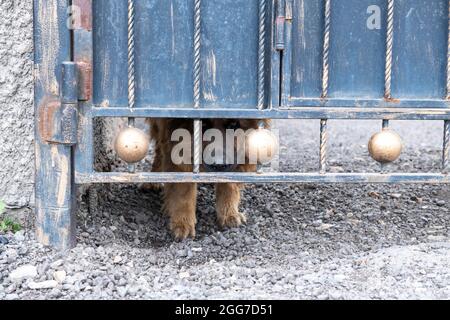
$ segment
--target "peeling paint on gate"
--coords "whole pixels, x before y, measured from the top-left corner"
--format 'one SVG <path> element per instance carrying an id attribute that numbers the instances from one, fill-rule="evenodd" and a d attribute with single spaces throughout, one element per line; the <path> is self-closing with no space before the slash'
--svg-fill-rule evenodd
<path id="1" fill-rule="evenodd" d="M 36 73 L 38 81 L 42 83 L 41 85 L 50 93 L 57 96 L 59 92 L 59 86 L 57 80 L 56 70 L 58 70 L 56 58 L 58 54 L 60 43 L 60 34 L 59 25 L 56 23 L 51 23 L 44 25 L 40 25 L 41 31 L 40 33 L 41 37 L 40 41 L 41 41 L 47 45 L 42 47 L 42 52 L 41 63 L 37 65 L 37 73 Z M 58 8 L 62 5 L 56 1 L 52 1 L 48 3 L 38 2 L 37 13 L 41 21 L 57 21 L 58 15 Z"/>

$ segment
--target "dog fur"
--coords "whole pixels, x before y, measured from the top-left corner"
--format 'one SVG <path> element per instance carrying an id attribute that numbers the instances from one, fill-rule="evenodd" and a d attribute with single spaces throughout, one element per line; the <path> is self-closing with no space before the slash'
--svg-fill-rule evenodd
<path id="1" fill-rule="evenodd" d="M 196 233 L 195 227 L 197 222 L 196 215 L 197 185 L 194 183 L 168 183 L 164 185 L 164 210 L 170 220 L 170 228 L 175 238 L 181 240 L 191 237 L 194 238 Z M 149 119 L 151 130 L 151 137 L 155 144 L 155 155 L 152 168 L 152 172 L 192 172 L 193 168 L 192 165 L 185 164 L 181 165 L 175 165 L 172 161 L 171 157 L 172 149 L 176 143 L 171 141 L 171 137 L 174 130 L 181 129 L 186 129 L 190 131 L 192 136 L 193 128 L 193 121 L 185 119 Z M 216 203 L 217 221 L 220 227 L 225 228 L 231 228 L 239 226 L 247 222 L 245 215 L 239 212 L 240 196 L 243 185 L 232 183 L 221 183 L 215 185 L 216 197 Z M 258 120 L 234 120 L 214 119 L 212 120 L 205 120 L 203 130 L 210 128 L 218 129 L 224 132 L 230 125 L 245 130 L 258 128 Z M 247 164 L 233 166 L 233 171 L 240 172 L 252 172 L 256 171 L 256 165 Z M 270 124 L 268 120 L 264 120 L 267 129 Z M 201 171 L 206 171 L 205 165 L 201 165 Z"/>

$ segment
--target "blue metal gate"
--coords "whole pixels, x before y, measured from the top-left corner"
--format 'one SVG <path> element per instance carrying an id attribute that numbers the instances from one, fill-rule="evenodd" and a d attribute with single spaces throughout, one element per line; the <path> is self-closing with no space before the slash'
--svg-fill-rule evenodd
<path id="1" fill-rule="evenodd" d="M 34 0 L 35 24 L 36 104 L 36 204 L 39 241 L 67 248 L 74 244 L 74 184 L 165 182 L 318 182 L 391 183 L 397 182 L 450 183 L 447 173 L 450 145 L 449 0 L 151 0 Z M 136 118 L 193 118 L 197 134 L 204 118 L 288 119 L 321 119 L 320 161 L 316 173 L 200 173 L 196 164 L 192 173 L 162 173 L 136 172 L 132 165 L 129 172 L 95 172 L 94 167 L 93 119 L 106 117 L 127 117 L 132 127 Z M 440 120 L 444 123 L 443 173 L 327 173 L 327 125 L 329 119 L 380 119 L 386 129 L 390 120 Z M 196 135 L 194 153 L 200 152 L 199 139 Z"/>

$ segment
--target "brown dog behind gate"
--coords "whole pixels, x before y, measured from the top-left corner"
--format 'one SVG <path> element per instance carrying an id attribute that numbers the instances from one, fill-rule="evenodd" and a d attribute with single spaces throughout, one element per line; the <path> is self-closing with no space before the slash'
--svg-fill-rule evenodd
<path id="1" fill-rule="evenodd" d="M 181 240 L 191 237 L 195 238 L 197 187 L 196 183 L 166 183 L 164 187 L 164 210 L 170 220 L 170 228 L 175 238 Z M 177 142 L 170 141 L 175 130 L 184 129 L 193 134 L 193 121 L 184 119 L 150 119 L 151 137 L 155 143 L 155 155 L 152 168 L 152 172 L 192 172 L 193 168 L 192 164 L 184 164 L 176 165 L 172 160 L 172 151 Z M 220 227 L 237 227 L 247 222 L 245 215 L 239 212 L 240 192 L 243 184 L 229 183 L 217 183 L 216 188 L 216 202 L 217 220 Z M 228 129 L 241 129 L 245 131 L 251 129 L 257 129 L 259 120 L 235 119 L 214 119 L 203 121 L 203 132 L 209 129 L 216 129 L 224 133 Z M 256 172 L 256 165 L 248 163 L 248 157 L 244 164 L 207 165 L 202 163 L 201 172 Z M 266 128 L 269 128 L 269 120 L 263 120 Z M 235 145 L 235 149 L 245 147 L 241 145 Z"/>

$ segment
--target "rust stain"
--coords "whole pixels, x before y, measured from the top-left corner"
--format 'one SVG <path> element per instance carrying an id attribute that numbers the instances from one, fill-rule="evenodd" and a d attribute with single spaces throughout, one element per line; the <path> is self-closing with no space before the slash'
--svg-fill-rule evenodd
<path id="1" fill-rule="evenodd" d="M 400 99 L 396 99 L 388 97 L 386 97 L 384 98 L 386 102 L 391 103 L 400 103 L 401 101 Z"/>
<path id="2" fill-rule="evenodd" d="M 53 121 L 55 112 L 61 107 L 60 101 L 55 97 L 47 97 L 43 99 L 41 104 L 38 108 L 37 120 L 38 124 L 38 131 L 42 141 L 48 142 L 51 138 L 53 134 Z"/>
<path id="3" fill-rule="evenodd" d="M 92 0 L 73 0 L 73 4 L 71 5 L 78 7 L 80 11 L 79 24 L 80 28 L 89 31 L 93 30 L 92 29 Z"/>
<path id="4" fill-rule="evenodd" d="M 80 92 L 80 96 L 82 100 L 87 101 L 91 100 L 92 96 L 93 88 L 93 70 L 91 62 L 81 59 L 80 61 L 76 61 L 79 69 L 79 78 Z"/>

